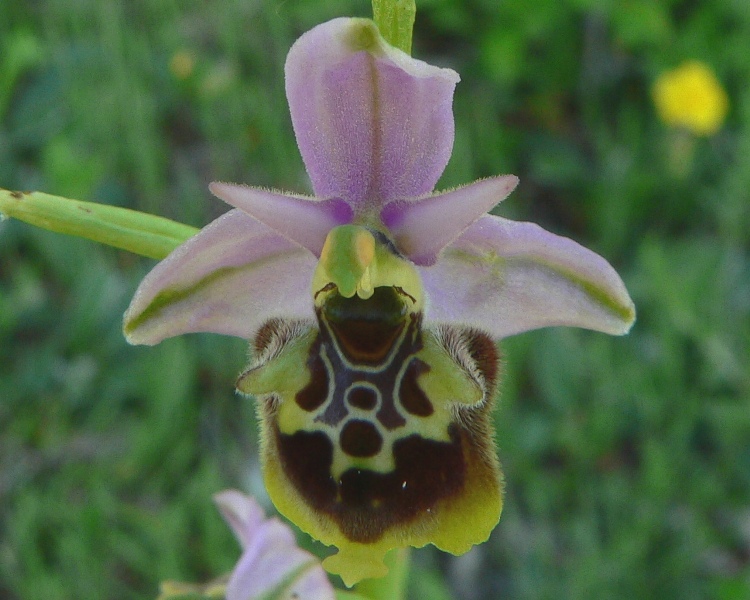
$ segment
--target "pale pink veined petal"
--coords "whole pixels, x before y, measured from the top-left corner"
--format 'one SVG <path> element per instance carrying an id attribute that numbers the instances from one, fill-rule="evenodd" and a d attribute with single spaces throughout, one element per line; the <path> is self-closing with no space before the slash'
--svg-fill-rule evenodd
<path id="1" fill-rule="evenodd" d="M 253 600 L 263 598 L 304 598 L 308 600 L 334 600 L 335 592 L 320 563 L 312 554 L 298 547 L 291 529 L 276 518 L 265 519 L 262 509 L 254 499 L 234 490 L 228 490 L 215 495 L 214 499 L 222 514 L 241 543 L 243 552 L 228 581 L 226 591 L 226 600 Z"/>
<path id="2" fill-rule="evenodd" d="M 420 269 L 428 299 L 427 318 L 432 321 L 461 323 L 479 328 L 498 339 L 525 331 L 548 326 L 576 326 L 618 335 L 628 332 L 635 318 L 635 308 L 621 279 L 605 259 L 571 240 L 551 233 L 532 223 L 516 222 L 493 216 L 485 216 L 468 228 L 452 245 L 445 249 L 434 266 Z"/>
<path id="3" fill-rule="evenodd" d="M 266 320 L 274 317 L 297 318 L 314 318 L 309 288 L 316 260 L 310 252 L 287 240 L 266 226 L 238 210 L 232 210 L 214 221 L 156 265 L 141 283 L 124 317 L 124 331 L 129 343 L 153 345 L 166 338 L 190 332 L 213 332 L 249 339 Z"/>
<path id="4" fill-rule="evenodd" d="M 452 98 L 458 75 L 452 70 L 431 66 L 387 45 L 380 36 L 374 24 L 369 20 L 341 18 L 319 25 L 300 37 L 290 50 L 286 64 L 286 90 L 296 137 L 316 196 L 323 198 L 344 198 L 357 211 L 375 210 L 391 199 L 421 196 L 432 191 L 450 156 L 454 133 Z"/>
<path id="5" fill-rule="evenodd" d="M 229 526 L 243 549 L 247 548 L 255 537 L 260 526 L 265 520 L 265 515 L 263 509 L 253 498 L 238 491 L 230 489 L 214 494 L 213 498 L 223 518 Z"/>

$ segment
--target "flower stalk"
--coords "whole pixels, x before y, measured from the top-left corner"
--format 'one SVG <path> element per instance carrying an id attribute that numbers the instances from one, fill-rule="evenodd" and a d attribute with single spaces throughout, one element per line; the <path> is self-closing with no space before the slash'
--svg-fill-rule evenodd
<path id="1" fill-rule="evenodd" d="M 120 207 L 69 199 L 40 192 L 23 192 L 0 189 L 0 215 L 17 219 L 48 230 L 81 237 L 151 258 L 162 259 L 178 246 L 197 233 L 198 229 L 165 218 Z"/>
<path id="2" fill-rule="evenodd" d="M 412 37 L 412 32 L 415 19 L 416 7 L 414 0 L 372 0 L 373 18 L 383 38 L 391 45 L 411 55 Z"/>
<path id="3" fill-rule="evenodd" d="M 410 548 L 400 548 L 389 552 L 385 558 L 385 563 L 389 570 L 385 577 L 374 579 L 366 579 L 355 586 L 355 592 L 363 597 L 373 600 L 401 600 L 406 597 L 410 559 Z"/>

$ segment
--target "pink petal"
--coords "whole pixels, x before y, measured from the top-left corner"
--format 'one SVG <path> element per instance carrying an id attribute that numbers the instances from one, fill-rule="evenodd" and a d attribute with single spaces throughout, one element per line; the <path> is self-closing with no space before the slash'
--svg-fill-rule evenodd
<path id="1" fill-rule="evenodd" d="M 275 317 L 314 319 L 309 290 L 316 260 L 310 252 L 288 241 L 264 225 L 238 210 L 232 210 L 211 223 L 161 261 L 142 281 L 124 317 L 124 331 L 129 343 L 153 345 L 166 338 L 189 332 L 214 332 L 249 339 L 266 320 Z"/>
<path id="2" fill-rule="evenodd" d="M 236 490 L 225 490 L 214 495 L 213 498 L 223 518 L 229 525 L 243 549 L 247 548 L 257 534 L 259 528 L 265 519 L 265 515 L 262 508 L 255 499 Z"/>
<path id="3" fill-rule="evenodd" d="M 288 595 L 284 597 L 284 600 L 294 600 L 298 599 L 313 600 L 334 600 L 336 595 L 334 590 L 323 567 L 316 565 L 303 573 L 288 589 Z"/>
<path id="4" fill-rule="evenodd" d="M 286 238 L 310 250 L 314 255 L 319 256 L 328 233 L 334 226 L 351 223 L 353 215 L 351 207 L 343 200 L 333 199 L 323 201 L 313 198 L 277 193 L 254 187 L 215 182 L 210 184 L 209 188 L 214 195 L 255 218 Z"/>
<path id="5" fill-rule="evenodd" d="M 434 266 L 420 269 L 428 298 L 427 319 L 439 322 L 458 322 L 480 328 L 497 339 L 541 327 L 561 325 L 582 327 L 617 335 L 627 333 L 635 318 L 635 308 L 621 279 L 605 259 L 571 240 L 551 233 L 532 223 L 516 222 L 493 216 L 485 216 L 468 228 L 440 257 Z"/>
<path id="6" fill-rule="evenodd" d="M 380 37 L 374 24 L 369 20 L 341 18 L 317 26 L 303 35 L 291 48 L 286 61 L 286 91 L 297 141 L 316 195 L 325 198 L 339 197 L 347 201 L 358 211 L 378 208 L 393 199 L 420 196 L 432 191 L 450 156 L 454 133 L 452 110 L 452 95 L 459 78 L 454 71 L 431 66 L 387 45 Z"/>
<path id="7" fill-rule="evenodd" d="M 267 524 L 257 540 L 244 552 L 234 570 L 227 585 L 226 600 L 245 600 L 269 597 L 269 592 L 276 592 L 271 597 L 292 597 L 290 587 L 297 586 L 307 590 L 307 595 L 298 597 L 309 599 L 334 599 L 334 591 L 320 563 L 309 553 L 295 546 L 273 538 L 281 534 L 282 529 L 291 535 L 291 530 L 280 522 L 276 521 Z M 293 575 L 297 576 L 291 581 L 286 581 Z M 285 595 L 278 594 L 284 590 Z"/>
<path id="8" fill-rule="evenodd" d="M 416 264 L 424 266 L 434 264 L 440 251 L 456 239 L 473 223 L 511 193 L 518 183 L 518 178 L 512 175 L 508 175 L 482 180 L 453 190 L 412 201 L 395 201 L 385 207 L 380 215 L 384 224 L 391 232 L 399 249 Z"/>
<path id="9" fill-rule="evenodd" d="M 266 519 L 261 508 L 254 499 L 235 490 L 228 490 L 215 495 L 214 499 L 225 519 L 230 525 L 243 546 L 243 553 L 230 578 L 226 590 L 226 600 L 248 600 L 265 597 L 302 598 L 313 600 L 332 600 L 336 597 L 333 588 L 320 563 L 312 554 L 297 547 L 294 535 L 289 527 L 276 518 Z"/>

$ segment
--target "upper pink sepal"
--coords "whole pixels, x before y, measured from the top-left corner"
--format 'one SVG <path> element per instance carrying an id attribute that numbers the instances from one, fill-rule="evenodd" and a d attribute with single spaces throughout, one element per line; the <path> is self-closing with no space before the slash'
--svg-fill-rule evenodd
<path id="1" fill-rule="evenodd" d="M 303 34 L 291 48 L 286 61 L 286 91 L 297 141 L 316 196 L 323 198 L 342 198 L 351 204 L 356 212 L 378 210 L 391 199 L 423 196 L 432 191 L 450 156 L 454 133 L 452 98 L 459 75 L 452 70 L 433 66 L 415 59 L 385 43 L 373 22 L 365 19 L 339 18 L 322 24 Z"/>

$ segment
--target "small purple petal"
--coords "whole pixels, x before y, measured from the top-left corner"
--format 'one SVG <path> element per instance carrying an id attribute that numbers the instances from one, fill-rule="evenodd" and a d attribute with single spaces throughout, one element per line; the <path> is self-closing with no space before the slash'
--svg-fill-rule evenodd
<path id="1" fill-rule="evenodd" d="M 213 499 L 220 511 L 223 518 L 229 525 L 242 547 L 246 549 L 257 534 L 259 528 L 265 519 L 265 515 L 262 509 L 255 499 L 235 490 L 225 490 L 214 495 Z"/>
<path id="2" fill-rule="evenodd" d="M 274 317 L 313 319 L 314 313 L 310 299 L 310 286 L 316 260 L 310 252 L 288 241 L 266 226 L 238 210 L 232 210 L 214 221 L 156 265 L 141 283 L 124 317 L 124 331 L 129 343 L 153 345 L 166 338 L 190 332 L 213 332 L 249 339 L 266 320 Z"/>
<path id="3" fill-rule="evenodd" d="M 226 590 L 226 600 L 250 600 L 267 596 L 271 593 L 284 595 L 278 597 L 301 598 L 312 600 L 332 600 L 336 597 L 333 588 L 320 563 L 314 556 L 298 547 L 291 529 L 276 518 L 265 519 L 261 508 L 254 499 L 235 490 L 228 490 L 215 495 L 214 499 L 224 517 L 230 525 L 243 546 L 243 553 L 231 575 Z"/>
<path id="4" fill-rule="evenodd" d="M 454 133 L 452 110 L 452 95 L 459 78 L 455 71 L 434 67 L 385 44 L 372 21 L 342 18 L 319 25 L 303 35 L 291 48 L 286 63 L 286 91 L 297 141 L 316 195 L 325 198 L 337 197 L 349 201 L 356 211 L 373 210 L 393 199 L 421 196 L 432 191 L 450 156 Z"/>
<path id="5" fill-rule="evenodd" d="M 209 184 L 209 189 L 214 195 L 246 213 L 288 239 L 311 251 L 315 256 L 319 256 L 327 235 L 332 227 L 350 223 L 354 213 L 347 203 L 340 199 L 320 200 L 312 198 L 272 192 L 263 189 L 217 182 Z"/>
<path id="6" fill-rule="evenodd" d="M 280 522 L 267 524 L 259 534 L 258 538 L 266 538 L 254 541 L 250 547 L 244 551 L 227 584 L 226 595 L 227 600 L 246 600 L 267 597 L 269 592 L 274 591 L 287 577 L 307 563 L 313 568 L 313 557 L 308 553 L 283 540 L 272 539 L 286 531 L 291 536 L 291 531 Z M 317 566 L 321 571 L 323 566 Z"/>
<path id="7" fill-rule="evenodd" d="M 498 339 L 525 331 L 548 326 L 576 326 L 614 334 L 624 334 L 630 329 L 635 317 L 635 309 L 621 279 L 605 259 L 571 240 L 551 233 L 532 223 L 516 222 L 492 216 L 485 216 L 468 228 L 464 234 L 443 252 L 435 265 L 420 270 L 428 299 L 427 319 L 438 322 L 458 322 L 481 329 Z"/>
<path id="8" fill-rule="evenodd" d="M 431 196 L 411 201 L 395 201 L 385 207 L 380 215 L 383 223 L 391 232 L 399 249 L 414 263 L 421 266 L 434 264 L 440 251 L 460 236 L 468 227 L 509 195 L 518 183 L 518 178 L 512 175 L 506 175 L 478 181 L 466 186 Z"/>
<path id="9" fill-rule="evenodd" d="M 336 596 L 335 592 L 325 571 L 322 566 L 316 565 L 308 570 L 289 587 L 288 594 L 284 600 L 333 600 Z"/>

